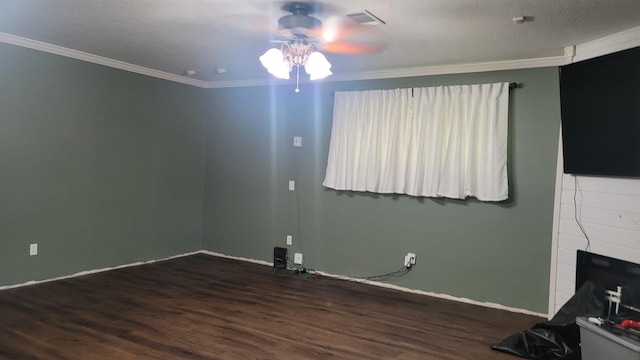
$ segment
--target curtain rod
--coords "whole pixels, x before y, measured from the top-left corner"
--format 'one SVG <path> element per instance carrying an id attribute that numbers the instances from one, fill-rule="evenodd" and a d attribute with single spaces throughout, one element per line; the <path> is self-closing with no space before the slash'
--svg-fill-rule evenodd
<path id="1" fill-rule="evenodd" d="M 511 82 L 509 82 L 509 89 L 523 88 L 523 83 Z M 334 91 L 329 95 L 333 96 L 335 93 L 335 91 Z M 412 97 L 413 95 L 413 87 L 412 89 Z"/>

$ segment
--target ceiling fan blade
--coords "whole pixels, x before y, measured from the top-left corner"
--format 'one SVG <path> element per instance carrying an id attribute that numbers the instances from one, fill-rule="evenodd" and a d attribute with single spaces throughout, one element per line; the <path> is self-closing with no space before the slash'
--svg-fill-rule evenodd
<path id="1" fill-rule="evenodd" d="M 344 54 L 367 54 L 381 52 L 386 48 L 386 44 L 383 33 L 377 25 L 363 24 L 349 18 L 343 17 L 336 17 L 328 19 L 325 23 L 321 36 L 318 37 L 320 47 L 323 51 Z"/>
<path id="2" fill-rule="evenodd" d="M 246 31 L 246 35 L 264 39 L 265 43 L 280 44 L 288 41 L 299 40 L 313 44 L 320 51 L 331 53 L 351 55 L 371 54 L 383 51 L 386 47 L 385 35 L 378 25 L 356 19 L 351 15 L 322 17 L 322 13 L 340 11 L 332 6 L 319 2 L 286 1 L 279 9 L 285 14 L 277 15 L 265 10 L 261 13 L 255 12 L 240 18 L 229 17 L 229 21 L 238 29 L 242 28 Z M 236 35 L 242 32 L 236 29 Z"/>
<path id="3" fill-rule="evenodd" d="M 320 46 L 321 51 L 331 53 L 350 55 L 357 55 L 378 53 L 383 51 L 386 47 L 386 45 L 382 44 L 351 43 L 349 42 L 332 42 Z"/>

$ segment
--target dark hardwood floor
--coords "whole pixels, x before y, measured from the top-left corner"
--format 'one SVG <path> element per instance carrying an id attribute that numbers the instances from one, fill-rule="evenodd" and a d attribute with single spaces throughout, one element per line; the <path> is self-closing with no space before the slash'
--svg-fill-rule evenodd
<path id="1" fill-rule="evenodd" d="M 461 359 L 470 360 L 495 359 L 516 360 L 513 356 L 491 350 L 489 345 L 544 319 L 357 283 L 317 276 L 304 279 L 281 270 L 274 276 L 270 267 L 199 254 L 176 259 L 36 285 L 0 291 L 0 358 L 7 359 Z"/>

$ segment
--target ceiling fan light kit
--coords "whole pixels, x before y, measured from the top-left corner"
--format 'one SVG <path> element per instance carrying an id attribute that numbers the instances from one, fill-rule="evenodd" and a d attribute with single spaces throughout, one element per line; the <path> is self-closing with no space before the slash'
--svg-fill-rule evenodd
<path id="1" fill-rule="evenodd" d="M 299 92 L 299 82 L 300 66 L 304 67 L 305 72 L 310 76 L 310 80 L 322 79 L 332 74 L 331 65 L 327 59 L 318 49 L 327 52 L 351 55 L 374 53 L 383 50 L 384 46 L 374 24 L 384 24 L 384 22 L 367 11 L 345 16 L 332 16 L 325 18 L 327 26 L 323 26 L 323 21 L 309 14 L 320 11 L 327 8 L 321 2 L 289 2 L 282 6 L 281 10 L 290 13 L 279 18 L 277 24 L 277 35 L 286 37 L 280 47 L 270 49 L 259 58 L 262 64 L 270 74 L 281 79 L 289 79 L 291 71 L 296 70 L 296 92 Z"/>
<path id="2" fill-rule="evenodd" d="M 300 66 L 304 67 L 306 73 L 310 76 L 310 80 L 322 79 L 332 74 L 331 65 L 324 55 L 315 49 L 308 36 L 311 33 L 320 33 L 322 28 L 322 21 L 308 14 L 313 10 L 309 3 L 292 2 L 284 5 L 282 9 L 292 13 L 278 19 L 278 32 L 289 34 L 289 40 L 283 42 L 280 48 L 272 48 L 266 51 L 259 59 L 268 72 L 277 78 L 289 80 L 291 71 L 295 68 L 296 72 L 296 92 L 299 92 L 299 80 Z"/>
<path id="3" fill-rule="evenodd" d="M 272 48 L 259 57 L 260 61 L 270 74 L 281 79 L 289 79 L 292 68 L 304 66 L 306 73 L 310 75 L 310 80 L 315 80 L 324 78 L 332 74 L 330 69 L 331 65 L 323 54 L 315 50 L 313 45 L 301 39 L 297 39 L 283 43 L 280 49 L 276 48 Z"/>

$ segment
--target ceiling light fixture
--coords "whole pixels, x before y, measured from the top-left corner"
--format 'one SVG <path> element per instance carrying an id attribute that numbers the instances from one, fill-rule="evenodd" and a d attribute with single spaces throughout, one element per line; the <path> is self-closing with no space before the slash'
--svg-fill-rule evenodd
<path id="1" fill-rule="evenodd" d="M 306 73 L 310 75 L 310 80 L 316 80 L 324 78 L 332 74 L 330 69 L 331 65 L 323 54 L 315 50 L 314 45 L 301 36 L 283 43 L 280 48 L 272 48 L 259 57 L 260 61 L 270 74 L 281 79 L 290 79 L 290 73 L 295 66 L 296 70 L 296 92 L 300 92 L 299 85 L 300 66 L 304 67 Z"/>

